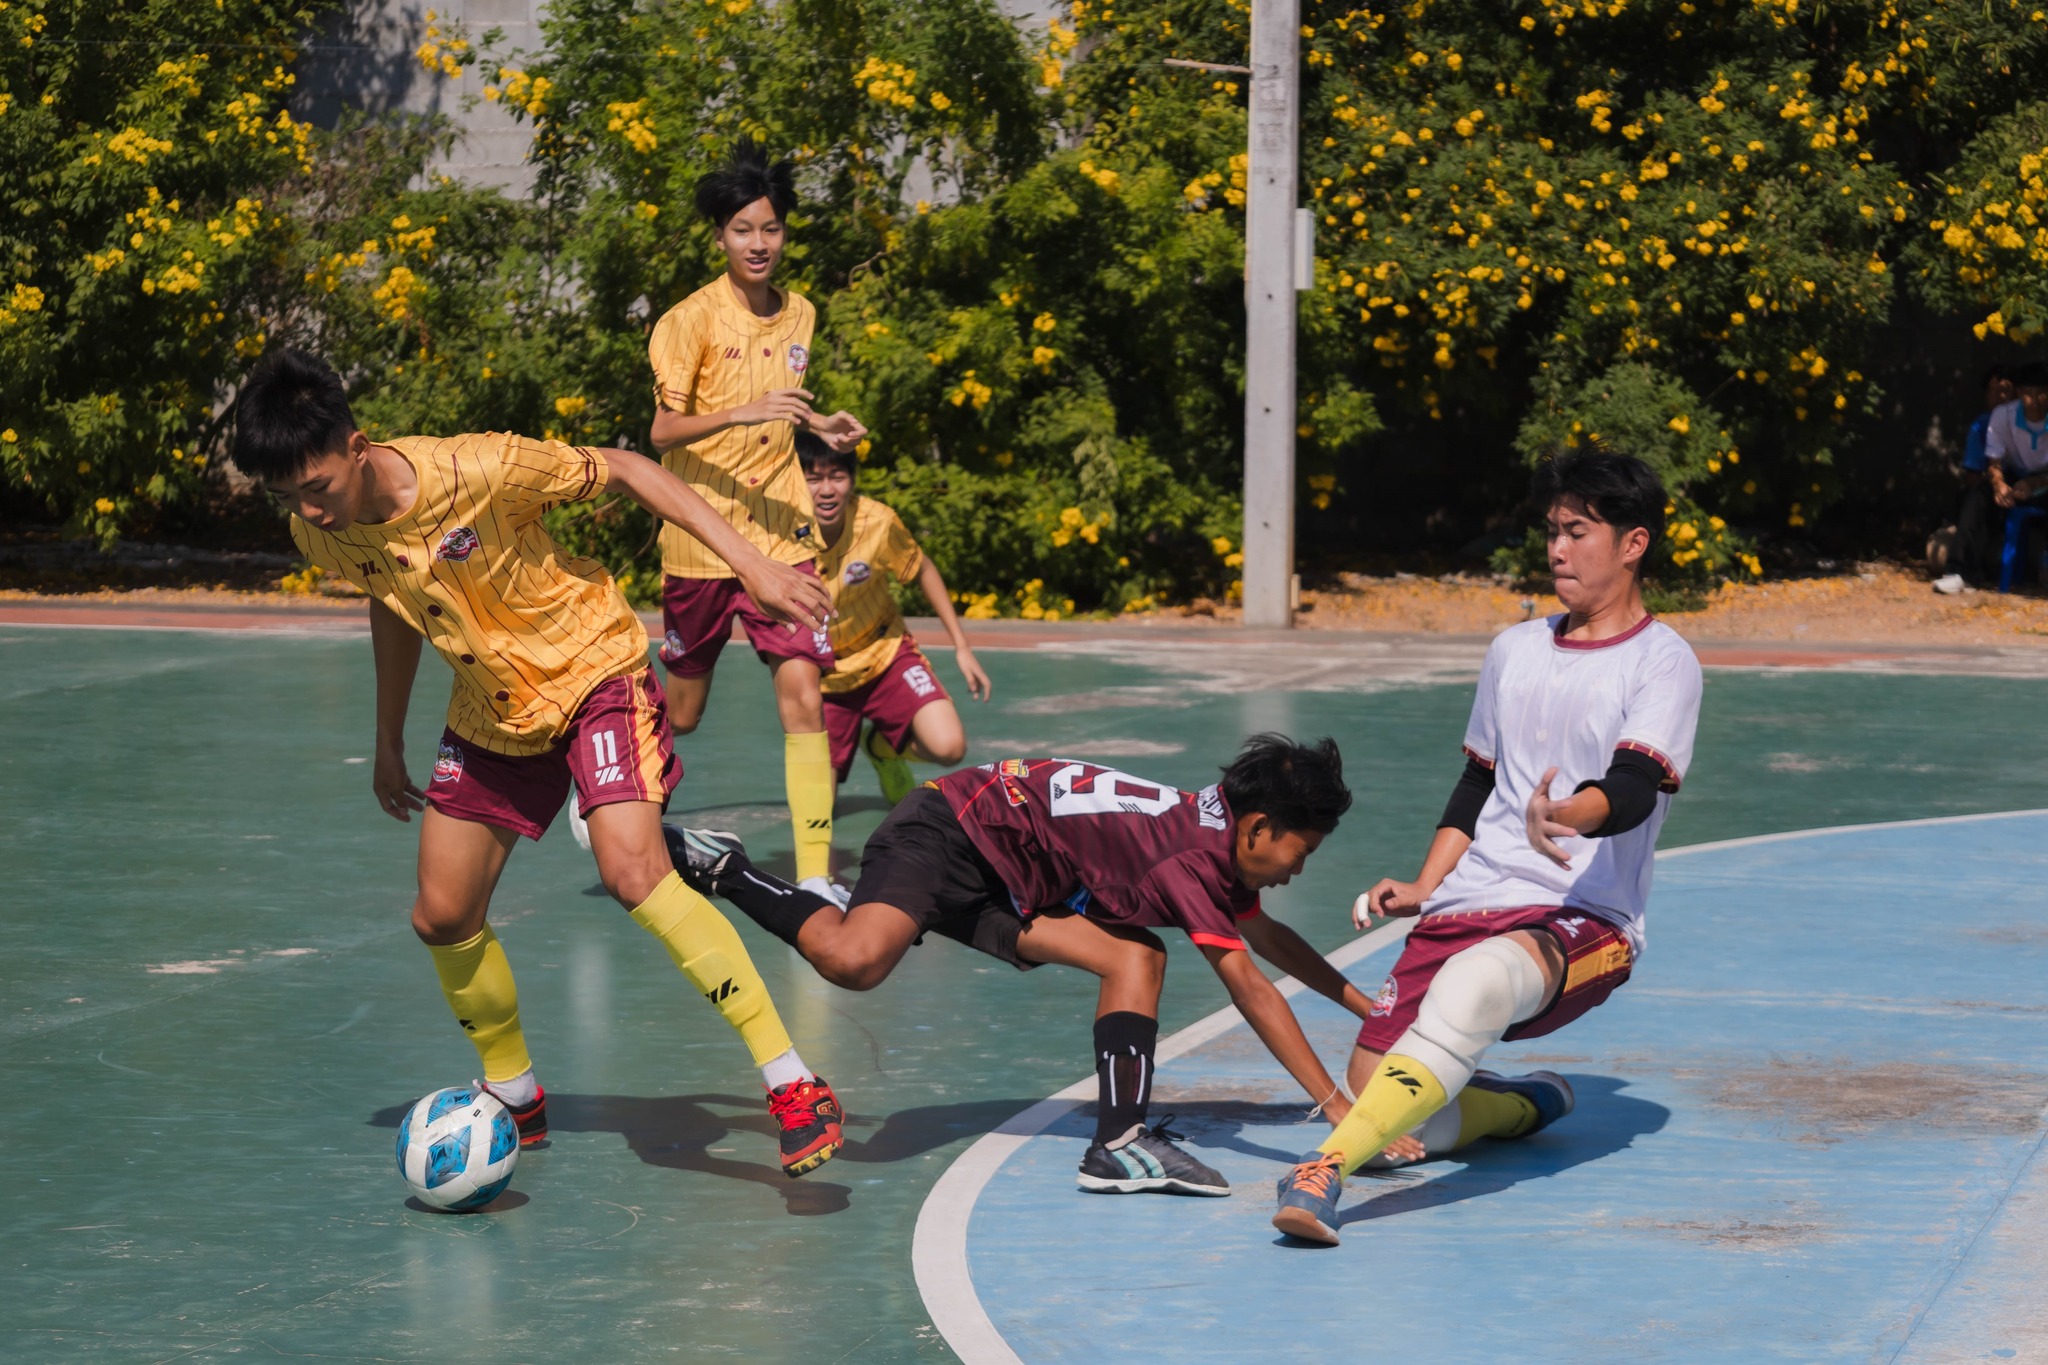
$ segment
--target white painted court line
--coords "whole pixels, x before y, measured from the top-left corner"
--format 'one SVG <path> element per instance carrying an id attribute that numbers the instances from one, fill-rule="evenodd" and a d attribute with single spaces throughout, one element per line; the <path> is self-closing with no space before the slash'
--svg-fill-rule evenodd
<path id="1" fill-rule="evenodd" d="M 913 1236 L 912 1259 L 916 1285 L 937 1329 L 965 1365 L 1024 1365 L 985 1312 L 972 1283 L 967 1242 L 969 1219 L 980 1192 L 1012 1153 L 1094 1095 L 1095 1078 L 1090 1075 L 1019 1113 L 967 1148 L 937 1181 L 921 1208 Z M 1711 841 L 1658 852 L 1657 859 L 1848 833 L 2047 816 L 2047 808 L 1820 827 Z M 1227 1006 L 1161 1040 L 1154 1056 L 1161 1063 L 1183 1056 L 1244 1022 L 1234 1006 Z M 1414 920 L 1383 924 L 1327 956 L 1342 971 L 1381 948 L 1404 940 Z M 1289 999 L 1305 988 L 1290 976 L 1275 983 Z"/>
<path id="2" fill-rule="evenodd" d="M 915 1280 L 935 1326 L 966 1365 L 1023 1365 L 988 1317 L 973 1286 L 968 1263 L 967 1230 L 974 1202 L 993 1175 L 1014 1151 L 1096 1094 L 1092 1074 L 1007 1120 L 962 1153 L 939 1179 L 923 1204 L 914 1230 L 912 1255 Z M 1154 1060 L 1163 1064 L 1192 1051 L 1244 1022 L 1235 1006 L 1227 1006 L 1159 1041 Z M 1329 955 L 1328 960 L 1341 970 L 1376 951 L 1404 940 L 1414 921 L 1406 920 L 1377 927 Z M 1306 988 L 1293 977 L 1275 983 L 1284 996 L 1291 997 Z"/>

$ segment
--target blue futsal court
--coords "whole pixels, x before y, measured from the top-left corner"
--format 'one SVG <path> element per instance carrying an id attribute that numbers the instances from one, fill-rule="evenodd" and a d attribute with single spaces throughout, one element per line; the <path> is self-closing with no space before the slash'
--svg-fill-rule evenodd
<path id="1" fill-rule="evenodd" d="M 1091 1129 L 1079 1107 L 1085 1086 L 1013 1120 L 966 1152 L 927 1200 L 919 1226 L 919 1287 L 968 1363 L 1158 1360 L 1157 1324 L 1172 1323 L 1174 1360 L 1327 1359 L 1358 1353 L 1417 1361 L 1934 1361 L 2038 1359 L 2048 1334 L 2038 1281 L 2048 1225 L 2041 1113 L 2048 1091 L 2041 1060 L 2048 968 L 2048 811 L 1764 836 L 1674 850 L 1660 857 L 1647 952 L 1634 979 L 1607 1004 L 1558 1034 L 1496 1049 L 1489 1066 L 1563 1071 L 1579 1095 L 1574 1115 L 1524 1142 L 1483 1142 L 1455 1157 L 1347 1184 L 1341 1248 L 1304 1248 L 1269 1228 L 1272 1180 L 1325 1133 L 1232 1010 L 1192 1027 L 1161 1052 L 1162 1097 L 1201 1156 L 1232 1180 L 1232 1199 L 1048 1199 L 1076 1165 Z M 1356 1020 L 1306 992 L 1293 999 L 1325 1058 L 1341 1057 Z M 1402 928 L 1388 925 L 1354 944 L 1346 970 L 1369 994 L 1397 952 Z"/>
<path id="2" fill-rule="evenodd" d="M 59 629 L 0 619 L 0 1082 L 10 1106 L 0 1138 L 0 1362 L 794 1360 L 809 1365 L 1133 1359 L 1671 1360 L 2048 1360 L 2034 1277 L 2048 1247 L 2048 1177 L 2037 1164 L 2048 1004 L 2047 815 L 1779 836 L 1787 831 L 2048 805 L 2048 765 L 1981 717 L 2033 715 L 2048 651 L 1882 661 L 1808 651 L 1808 668 L 1708 667 L 1697 759 L 1669 821 L 1641 970 L 1611 1002 L 1558 1036 L 1500 1049 L 1501 1065 L 1546 1065 L 1575 1078 L 1581 1108 L 1549 1132 L 1348 1190 L 1342 1248 L 1275 1246 L 1269 1183 L 1315 1135 L 1303 1097 L 1234 1018 L 1200 954 L 1171 942 L 1158 1105 L 1238 1187 L 1229 1200 L 1091 1197 L 1073 1189 L 1082 1117 L 1043 1099 L 1088 1076 L 1094 981 L 1056 968 L 1022 975 L 948 943 L 927 942 L 873 993 L 837 991 L 749 923 L 740 927 L 801 1048 L 848 1103 L 848 1148 L 812 1178 L 783 1179 L 755 1074 L 730 1031 L 607 897 L 564 829 L 517 853 L 494 907 L 551 1107 L 551 1143 L 522 1156 L 509 1193 L 486 1215 L 442 1216 L 408 1204 L 392 1162 L 394 1124 L 412 1098 L 475 1073 L 408 922 L 414 837 L 370 801 L 371 664 L 358 613 L 298 630 Z M 1070 627 L 1067 636 L 980 641 L 997 698 L 966 711 L 975 761 L 1055 751 L 1195 788 L 1255 729 L 1339 737 L 1358 805 L 1271 908 L 1326 952 L 1360 953 L 1347 905 L 1376 876 L 1413 870 L 1452 780 L 1483 641 L 1301 633 L 1287 640 Z M 737 651 L 705 727 L 687 740 L 679 816 L 740 831 L 770 867 L 790 857 L 775 718 L 765 681 Z M 433 756 L 447 680 L 427 661 L 408 728 L 415 775 Z M 871 773 L 858 768 L 840 807 L 848 859 L 883 814 Z M 1327 1062 L 1340 1065 L 1352 1030 L 1313 998 L 1301 1002 Z M 1394 948 L 1384 934 L 1348 967 L 1373 986 Z"/>

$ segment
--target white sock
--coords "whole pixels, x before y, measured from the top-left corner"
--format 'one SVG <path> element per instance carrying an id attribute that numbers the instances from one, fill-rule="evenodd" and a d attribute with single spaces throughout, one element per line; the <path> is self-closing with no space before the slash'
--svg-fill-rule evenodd
<path id="1" fill-rule="evenodd" d="M 538 1085 L 535 1072 L 531 1067 L 518 1076 L 507 1081 L 484 1082 L 486 1089 L 511 1108 L 518 1109 L 532 1104 L 538 1095 Z"/>
<path id="2" fill-rule="evenodd" d="M 760 1069 L 764 1084 L 772 1091 L 793 1083 L 813 1078 L 814 1074 L 805 1066 L 796 1049 L 792 1048 L 760 1065 Z"/>

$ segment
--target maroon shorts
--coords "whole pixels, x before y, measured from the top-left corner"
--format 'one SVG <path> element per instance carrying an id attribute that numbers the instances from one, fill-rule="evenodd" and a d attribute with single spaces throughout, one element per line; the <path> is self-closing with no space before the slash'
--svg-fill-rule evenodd
<path id="1" fill-rule="evenodd" d="M 444 730 L 425 799 L 446 816 L 505 828 L 536 841 L 543 835 L 574 784 L 583 813 L 619 801 L 653 801 L 664 807 L 682 776 L 682 766 L 674 751 L 663 691 L 650 667 L 600 683 L 580 704 L 563 737 L 551 749 L 536 755 L 510 756 L 486 751 Z"/>
<path id="2" fill-rule="evenodd" d="M 1415 1020 L 1424 996 L 1435 975 L 1452 955 L 1492 937 L 1523 929 L 1550 931 L 1566 955 L 1566 975 L 1560 994 L 1537 1016 L 1511 1026 L 1503 1036 L 1505 1040 L 1542 1036 L 1564 1026 L 1597 1006 L 1629 978 L 1633 959 L 1626 939 L 1612 926 L 1577 909 L 1553 906 L 1426 915 L 1413 927 L 1391 974 L 1386 978 L 1358 1035 L 1358 1046 L 1383 1055 Z"/>
<path id="3" fill-rule="evenodd" d="M 862 722 L 871 721 L 893 748 L 902 751 L 911 739 L 914 717 L 924 706 L 951 699 L 913 638 L 906 632 L 890 665 L 879 677 L 850 692 L 824 694 L 824 712 L 832 759 L 839 782 L 846 780 L 857 752 Z"/>
<path id="4" fill-rule="evenodd" d="M 671 675 L 700 676 L 710 673 L 731 636 L 734 619 L 739 619 L 757 655 L 767 664 L 780 659 L 800 659 L 815 663 L 822 672 L 831 670 L 834 660 L 827 634 L 775 621 L 754 603 L 736 578 L 663 577 L 663 613 L 664 637 L 656 654 Z M 815 563 L 807 561 L 792 567 L 816 577 Z"/>

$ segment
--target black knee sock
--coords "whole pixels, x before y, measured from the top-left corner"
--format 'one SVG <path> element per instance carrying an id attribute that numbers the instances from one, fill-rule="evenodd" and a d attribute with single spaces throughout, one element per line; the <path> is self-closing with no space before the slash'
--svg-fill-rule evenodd
<path id="1" fill-rule="evenodd" d="M 1157 1020 L 1134 1012 L 1120 1011 L 1100 1016 L 1094 1024 L 1099 1100 L 1095 1142 L 1108 1143 L 1122 1137 L 1133 1125 L 1145 1122 L 1152 1084 L 1153 1059 L 1158 1033 Z"/>
<path id="2" fill-rule="evenodd" d="M 837 913 L 838 907 L 824 897 L 800 888 L 756 868 L 741 855 L 734 854 L 720 870 L 713 889 L 761 927 L 795 948 L 802 925 L 821 909 L 829 907 Z"/>

